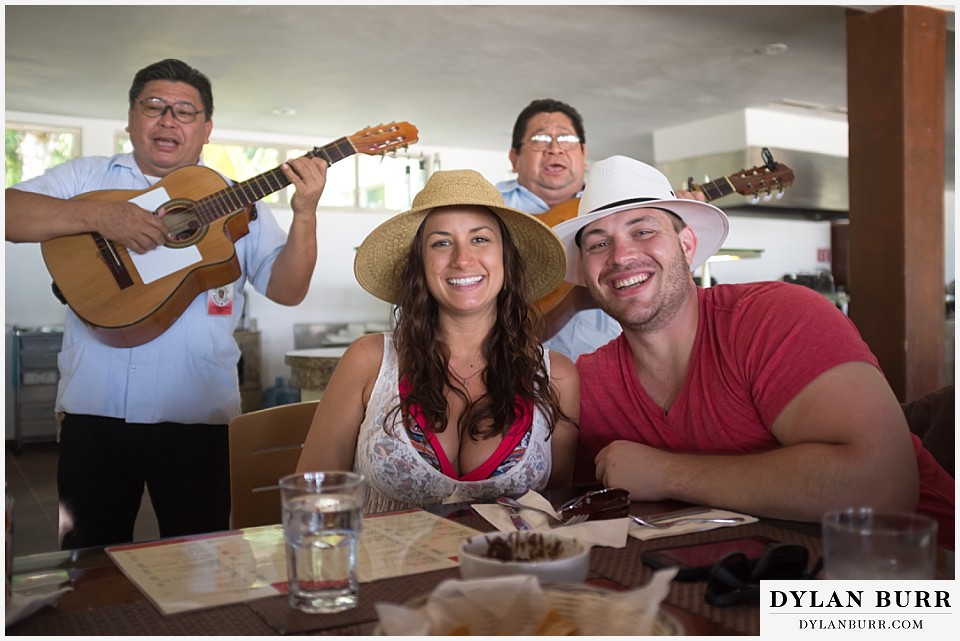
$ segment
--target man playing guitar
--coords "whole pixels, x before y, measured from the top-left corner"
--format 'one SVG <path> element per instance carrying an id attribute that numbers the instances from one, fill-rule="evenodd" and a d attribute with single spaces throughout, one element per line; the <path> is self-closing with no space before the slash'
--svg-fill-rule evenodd
<path id="1" fill-rule="evenodd" d="M 583 187 L 587 152 L 582 116 L 570 105 L 554 99 L 540 99 L 532 102 L 520 113 L 514 126 L 509 156 L 517 179 L 496 184 L 507 205 L 536 215 L 551 226 L 576 215 L 577 200 Z M 596 307 L 584 288 L 561 285 L 557 301 L 550 309 L 543 309 L 546 325 L 544 346 L 562 352 L 574 361 L 582 354 L 591 352 L 620 334 L 620 325 Z"/>
<path id="2" fill-rule="evenodd" d="M 539 99 L 533 101 L 519 114 L 513 129 L 509 158 L 517 178 L 496 184 L 507 205 L 535 215 L 551 227 L 577 216 L 577 207 L 584 184 L 587 151 L 583 118 L 573 106 L 555 99 Z M 544 347 L 560 351 L 575 361 L 580 355 L 592 352 L 621 334 L 619 323 L 597 307 L 585 288 L 564 283 L 540 302 L 545 322 Z M 705 202 L 709 200 L 702 191 L 692 188 L 688 190 L 675 190 L 676 196 Z"/>
<path id="3" fill-rule="evenodd" d="M 213 288 L 196 296 L 178 319 L 159 336 L 141 345 L 118 347 L 102 343 L 72 309 L 67 308 L 56 410 L 64 413 L 60 436 L 58 471 L 61 546 L 66 549 L 132 541 L 134 525 L 146 484 L 158 521 L 160 536 L 165 537 L 228 529 L 230 504 L 227 425 L 241 411 L 237 364 L 241 352 L 232 336 L 242 312 L 245 283 L 279 304 L 296 305 L 305 297 L 316 261 L 316 208 L 326 180 L 327 161 L 303 157 L 282 165 L 282 172 L 297 189 L 291 200 L 293 219 L 288 237 L 267 208 L 257 203 L 257 215 L 249 221 L 249 232 L 235 243 L 241 276 L 232 282 L 212 283 Z M 145 190 L 178 169 L 197 165 L 212 128 L 213 96 L 208 77 L 181 61 L 168 58 L 138 71 L 129 90 L 128 127 L 133 153 L 102 157 L 87 157 L 63 163 L 34 178 L 6 190 L 6 240 L 14 242 L 41 242 L 73 234 L 97 234 L 118 253 L 146 254 L 171 239 L 161 209 L 155 214 L 128 201 L 108 202 L 74 197 L 98 190 Z"/>

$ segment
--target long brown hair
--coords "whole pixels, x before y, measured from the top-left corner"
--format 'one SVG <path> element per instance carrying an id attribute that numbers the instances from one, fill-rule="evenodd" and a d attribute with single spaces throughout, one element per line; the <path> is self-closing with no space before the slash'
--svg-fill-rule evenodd
<path id="1" fill-rule="evenodd" d="M 525 263 L 503 222 L 495 214 L 503 240 L 504 286 L 497 298 L 497 320 L 481 346 L 488 364 L 483 376 L 487 392 L 471 402 L 465 393 L 454 382 L 448 368 L 450 349 L 439 337 L 439 307 L 427 288 L 422 252 L 423 242 L 423 223 L 419 228 L 397 273 L 401 285 L 395 315 L 394 341 L 398 355 L 399 375 L 410 383 L 409 393 L 388 413 L 387 425 L 393 425 L 391 418 L 398 411 L 408 421 L 411 404 L 418 404 L 427 422 L 423 429 L 442 432 L 447 429 L 448 406 L 444 393 L 447 387 L 463 399 L 466 408 L 457 427 L 475 440 L 506 434 L 517 418 L 517 403 L 529 401 L 544 413 L 551 433 L 557 420 L 564 417 L 557 393 L 551 385 L 544 366 L 544 355 L 540 340 L 543 321 L 528 290 Z"/>

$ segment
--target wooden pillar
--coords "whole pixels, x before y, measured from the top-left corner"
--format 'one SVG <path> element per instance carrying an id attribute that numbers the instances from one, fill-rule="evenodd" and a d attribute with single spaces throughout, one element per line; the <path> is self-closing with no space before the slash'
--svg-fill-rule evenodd
<path id="1" fill-rule="evenodd" d="M 847 74 L 849 125 L 850 254 L 850 315 L 878 360 L 899 400 L 906 402 L 942 386 L 945 380 L 944 181 L 945 54 L 946 22 L 943 10 L 920 6 L 896 6 L 869 13 L 847 11 Z"/>

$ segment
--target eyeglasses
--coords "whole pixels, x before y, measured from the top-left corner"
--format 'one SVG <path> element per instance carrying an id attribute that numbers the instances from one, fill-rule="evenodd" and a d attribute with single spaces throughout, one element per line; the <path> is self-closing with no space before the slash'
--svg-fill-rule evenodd
<path id="1" fill-rule="evenodd" d="M 579 136 L 572 134 L 562 134 L 555 136 L 548 134 L 535 134 L 522 144 L 526 144 L 532 151 L 544 151 L 548 149 L 555 140 L 561 150 L 568 151 L 572 150 L 578 147 L 581 142 Z"/>
<path id="2" fill-rule="evenodd" d="M 760 580 L 777 580 L 810 579 L 818 574 L 822 566 L 822 558 L 818 560 L 813 569 L 807 572 L 809 553 L 806 547 L 799 545 L 781 544 L 770 548 L 755 562 L 751 562 L 743 552 L 732 552 L 721 559 L 711 568 L 707 581 L 705 599 L 709 604 L 721 607 L 760 601 Z"/>
<path id="3" fill-rule="evenodd" d="M 162 117 L 169 109 L 176 120 L 184 124 L 188 124 L 194 122 L 199 114 L 204 112 L 187 102 L 178 102 L 171 104 L 159 98 L 154 97 L 143 99 L 134 99 L 140 106 L 141 112 L 146 116 L 150 118 Z"/>

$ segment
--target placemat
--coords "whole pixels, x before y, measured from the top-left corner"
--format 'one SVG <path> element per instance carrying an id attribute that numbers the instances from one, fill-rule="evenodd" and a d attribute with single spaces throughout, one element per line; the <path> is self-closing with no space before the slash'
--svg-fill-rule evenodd
<path id="1" fill-rule="evenodd" d="M 375 603 L 404 603 L 417 596 L 430 593 L 442 580 L 460 578 L 458 567 L 443 570 L 382 580 L 360 585 L 358 604 L 355 608 L 338 613 L 324 614 L 308 614 L 291 607 L 286 596 L 266 598 L 247 603 L 247 607 L 259 615 L 275 634 L 300 634 L 375 623 L 377 619 Z"/>
<path id="2" fill-rule="evenodd" d="M 32 635 L 55 636 L 80 635 L 104 635 L 108 629 L 110 635 L 125 636 L 152 636 L 197 635 L 200 629 L 202 634 L 215 635 L 274 635 L 275 631 L 244 604 L 163 616 L 150 602 L 143 601 L 132 603 L 125 603 L 88 610 L 66 613 L 58 613 L 51 609 L 43 610 L 6 629 L 7 635 Z"/>
<path id="3" fill-rule="evenodd" d="M 644 551 L 660 547 L 686 545 L 721 540 L 716 529 L 702 532 L 643 542 L 632 538 L 625 549 L 594 548 L 591 553 L 591 576 L 603 577 L 630 588 L 642 586 L 650 581 L 653 570 L 642 562 L 641 556 Z M 751 604 L 719 608 L 708 604 L 704 600 L 706 583 L 702 581 L 690 582 L 674 581 L 666 602 L 692 613 L 699 615 L 740 634 L 759 635 L 759 605 Z M 725 538 L 737 538 L 756 535 L 763 535 L 782 542 L 804 545 L 810 550 L 811 564 L 821 555 L 820 542 L 814 537 L 761 523 L 755 523 L 727 529 Z"/>

